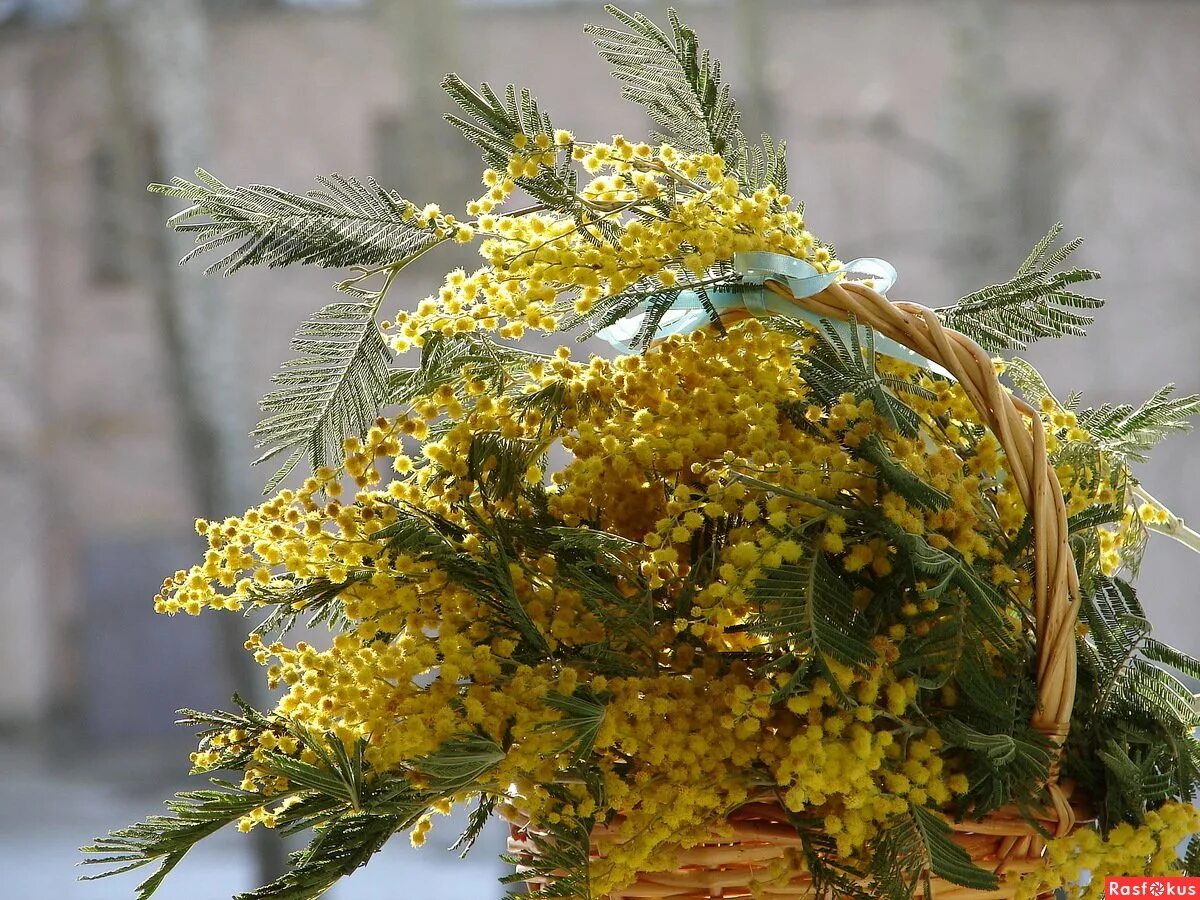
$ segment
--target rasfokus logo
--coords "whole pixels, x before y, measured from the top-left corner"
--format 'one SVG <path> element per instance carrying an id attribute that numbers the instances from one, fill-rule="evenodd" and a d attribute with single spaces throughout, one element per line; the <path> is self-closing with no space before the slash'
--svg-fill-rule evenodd
<path id="1" fill-rule="evenodd" d="M 1160 898 L 1187 897 L 1200 898 L 1200 877 L 1152 877 L 1105 877 L 1105 900 L 1116 898 L 1150 898 L 1154 900 Z"/>

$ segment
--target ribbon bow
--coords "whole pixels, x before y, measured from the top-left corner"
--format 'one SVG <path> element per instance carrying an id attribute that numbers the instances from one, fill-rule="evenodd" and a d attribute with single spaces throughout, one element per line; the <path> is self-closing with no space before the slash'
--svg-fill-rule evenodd
<path id="1" fill-rule="evenodd" d="M 734 254 L 732 269 L 743 277 L 735 290 L 719 287 L 706 292 L 711 305 L 720 314 L 736 310 L 744 311 L 756 316 L 780 315 L 821 327 L 826 323 L 838 331 L 848 343 L 850 332 L 848 323 L 820 316 L 767 288 L 766 283 L 771 281 L 785 286 L 793 298 L 800 299 L 816 295 L 832 284 L 853 274 L 883 295 L 896 282 L 896 269 L 882 258 L 855 259 L 836 272 L 822 273 L 805 260 L 766 251 L 753 251 Z M 659 323 L 657 334 L 662 337 L 688 333 L 711 324 L 710 316 L 697 292 L 687 288 L 680 292 Z M 598 332 L 598 336 L 623 353 L 637 352 L 631 343 L 641 330 L 650 303 L 644 301 L 623 318 Z M 948 377 L 944 368 L 912 350 L 885 336 L 875 334 L 876 351 Z"/>

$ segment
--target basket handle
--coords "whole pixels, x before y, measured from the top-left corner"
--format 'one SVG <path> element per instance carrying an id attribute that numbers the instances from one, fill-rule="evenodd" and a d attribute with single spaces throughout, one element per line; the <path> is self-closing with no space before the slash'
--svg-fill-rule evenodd
<path id="1" fill-rule="evenodd" d="M 822 317 L 845 320 L 851 317 L 946 368 L 960 383 L 984 422 L 1002 445 L 1012 476 L 1031 515 L 1035 572 L 1034 610 L 1037 660 L 1037 704 L 1031 724 L 1053 742 L 1055 751 L 1048 785 L 1064 834 L 1075 818 L 1058 784 L 1059 757 L 1069 729 L 1076 686 L 1075 623 L 1079 607 L 1079 579 L 1069 547 L 1066 508 L 1057 476 L 1048 459 L 1043 423 L 1036 410 L 1004 389 L 987 353 L 969 338 L 943 326 L 933 310 L 914 303 L 891 301 L 865 285 L 854 282 L 836 282 L 815 295 L 796 299 L 780 281 L 767 279 L 766 288 Z"/>

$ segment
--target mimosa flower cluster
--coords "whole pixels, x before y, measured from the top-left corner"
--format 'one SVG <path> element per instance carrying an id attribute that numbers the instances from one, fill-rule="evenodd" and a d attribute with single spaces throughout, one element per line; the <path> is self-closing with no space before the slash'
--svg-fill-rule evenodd
<path id="1" fill-rule="evenodd" d="M 1147 814 L 1141 826 L 1120 823 L 1105 837 L 1093 828 L 1082 829 L 1067 837 L 1051 841 L 1047 848 L 1047 865 L 1044 870 L 1025 876 L 1016 893 L 1017 900 L 1029 900 L 1052 891 L 1064 890 L 1068 897 L 1084 900 L 1103 900 L 1105 876 L 1146 875 L 1172 876 L 1180 874 L 1178 847 L 1182 841 L 1200 831 L 1200 812 L 1192 803 L 1171 802 Z"/>
<path id="2" fill-rule="evenodd" d="M 494 331 L 502 338 L 519 339 L 528 328 L 552 332 L 564 316 L 587 316 L 598 304 L 650 279 L 661 289 L 710 282 L 711 271 L 740 251 L 767 250 L 806 260 L 820 271 L 835 271 L 840 263 L 805 229 L 803 215 L 792 206 L 792 198 L 770 185 L 745 196 L 737 179 L 724 173 L 724 159 L 715 155 L 684 156 L 669 145 L 652 146 L 615 137 L 610 144 L 568 145 L 564 148 L 590 172 L 603 172 L 580 195 L 587 211 L 578 220 L 537 209 L 513 215 L 486 212 L 466 227 L 483 238 L 479 251 L 488 264 L 472 272 L 452 271 L 437 295 L 419 304 L 415 313 L 399 312 L 391 344 L 399 351 L 422 345 L 429 334 L 449 336 L 477 330 Z M 467 209 L 482 209 L 507 199 L 516 185 L 512 178 L 489 168 L 482 179 L 492 189 Z M 668 216 L 628 217 L 629 211 L 669 190 L 677 197 Z M 509 171 L 555 166 L 557 155 L 551 148 L 529 157 L 519 153 L 510 161 Z"/>
<path id="3" fill-rule="evenodd" d="M 423 762 L 468 734 L 497 750 L 481 776 L 440 798 L 435 811 L 492 794 L 517 822 L 612 821 L 592 876 L 596 896 L 620 889 L 641 872 L 671 868 L 678 852 L 711 837 L 728 811 L 767 790 L 797 814 L 818 818 L 845 865 L 862 865 L 874 841 L 913 804 L 941 809 L 969 796 L 972 749 L 945 739 L 938 726 L 966 702 L 957 670 L 967 650 L 906 664 L 947 628 L 971 630 L 961 595 L 914 569 L 898 536 L 956 560 L 985 584 L 996 604 L 979 635 L 977 664 L 999 681 L 1027 682 L 1031 574 L 1020 538 L 1027 516 L 997 443 L 955 382 L 882 356 L 879 372 L 909 386 L 905 399 L 921 426 L 906 435 L 869 400 L 849 393 L 821 401 L 798 365 L 820 336 L 751 319 L 662 341 L 644 355 L 574 360 L 566 347 L 497 372 L 495 358 L 468 353 L 442 383 L 347 446 L 342 468 L 326 468 L 240 517 L 197 524 L 210 546 L 202 563 L 169 579 L 156 603 L 159 611 L 242 610 L 333 596 L 342 625 L 327 646 L 252 637 L 247 645 L 282 695 L 266 729 L 210 736 L 193 761 L 202 770 L 227 762 L 232 747 L 245 752 L 244 789 L 263 793 L 263 805 L 244 816 L 240 827 L 271 826 L 294 797 L 270 760 L 283 753 L 316 764 L 320 755 L 294 739 L 298 730 L 352 747 L 361 742 L 376 778 L 399 772 L 421 785 Z M 452 272 L 438 294 L 388 325 L 397 352 L 484 335 L 517 339 L 527 327 L 554 332 L 562 315 L 579 314 L 651 277 L 667 289 L 682 279 L 699 280 L 738 250 L 771 250 L 839 268 L 778 191 L 742 195 L 719 159 L 623 141 L 582 147 L 562 135 L 511 161 L 510 174 L 569 151 L 597 176 L 584 195 L 615 212 L 679 184 L 694 188 L 667 216 L 650 222 L 602 213 L 621 236 L 597 242 L 594 226 L 546 213 L 494 214 L 513 188 L 509 176 L 489 169 L 470 234 L 484 233 L 479 270 Z M 856 624 L 856 659 L 800 621 L 825 615 L 816 596 L 781 602 L 763 585 L 789 578 L 825 580 Z M 1071 515 L 1115 501 L 1113 479 L 1068 457 L 1059 470 Z M 860 450 L 880 438 L 888 463 L 940 493 L 947 502 L 923 505 Z M 1095 533 L 1104 571 L 1114 571 L 1131 514 Z M 1072 413 L 1046 406 L 1051 447 L 1087 439 Z M 556 529 L 607 548 L 585 567 L 545 534 Z M 595 709 L 595 728 L 573 742 L 563 698 L 579 698 Z M 440 551 L 395 540 L 419 524 L 437 523 Z M 460 562 L 489 571 L 494 581 L 482 595 L 461 578 Z M 537 522 L 538 535 L 508 534 L 512 522 Z M 424 815 L 411 826 L 413 843 L 423 842 L 430 820 Z"/>

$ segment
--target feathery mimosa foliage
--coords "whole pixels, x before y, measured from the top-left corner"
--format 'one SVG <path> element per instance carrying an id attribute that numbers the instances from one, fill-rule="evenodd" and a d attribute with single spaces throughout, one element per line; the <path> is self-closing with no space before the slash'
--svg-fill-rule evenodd
<path id="1" fill-rule="evenodd" d="M 1062 224 L 1056 224 L 1035 246 L 1011 280 L 983 288 L 961 299 L 956 306 L 938 311 L 945 325 L 972 338 L 989 351 L 1023 350 L 1029 341 L 1047 337 L 1080 336 L 1093 321 L 1091 316 L 1070 310 L 1101 308 L 1105 301 L 1083 295 L 1069 289 L 1074 285 L 1097 279 L 1099 273 L 1086 269 L 1057 270 L 1082 243 L 1081 239 L 1073 240 L 1050 252 L 1062 230 Z"/>
<path id="2" fill-rule="evenodd" d="M 733 268 L 733 254 L 760 250 L 794 257 L 827 274 L 843 270 L 787 193 L 783 143 L 749 144 L 717 62 L 673 11 L 666 29 L 610 6 L 615 25 L 587 29 L 630 99 L 646 107 L 665 143 L 583 141 L 556 126 L 527 89 L 474 87 L 453 74 L 442 83 L 462 113 L 448 118 L 483 153 L 485 190 L 459 219 L 431 204 L 420 208 L 374 182 L 331 176 L 306 195 L 260 186 L 228 187 L 206 173 L 156 188 L 191 205 L 170 221 L 220 257 L 210 271 L 301 264 L 348 268 L 344 295 L 302 324 L 255 435 L 264 460 L 284 457 L 261 506 L 220 522 L 197 523 L 210 548 L 195 567 L 168 577 L 154 603 L 159 612 L 240 611 L 256 619 L 247 644 L 280 698 L 273 709 L 182 713 L 200 735 L 193 772 L 213 776 L 214 789 L 179 794 L 168 810 L 85 848 L 102 875 L 153 866 L 137 895 L 146 900 L 195 843 L 227 825 L 311 834 L 285 875 L 240 900 L 313 900 L 402 832 L 422 844 L 433 816 L 469 805 L 471 818 L 456 847 L 467 853 L 492 817 L 503 817 L 529 840 L 506 883 L 530 882 L 535 897 L 598 900 L 665 869 L 744 805 L 776 803 L 800 845 L 755 873 L 761 883 L 870 900 L 928 898 L 934 878 L 981 892 L 1013 887 L 1018 876 L 979 865 L 954 838 L 949 819 L 1014 809 L 1041 833 L 1050 774 L 1058 768 L 1095 802 L 1098 821 L 1050 844 L 1045 866 L 1015 885 L 1021 898 L 1073 884 L 1083 870 L 1137 874 L 1200 870 L 1196 841 L 1181 862 L 1167 851 L 1200 825 L 1188 801 L 1200 782 L 1197 712 L 1185 678 L 1200 678 L 1200 661 L 1154 637 L 1128 576 L 1152 530 L 1200 540 L 1142 489 L 1130 468 L 1166 435 L 1185 430 L 1200 401 L 1162 390 L 1143 405 L 1078 410 L 1078 396 L 1061 404 L 1028 362 L 998 362 L 1034 407 L 1063 493 L 1083 595 L 1075 721 L 1064 748 L 1030 725 L 1037 705 L 1032 521 L 1000 446 L 955 380 L 881 353 L 872 330 L 858 324 L 720 317 L 716 304 L 751 288 Z M 1056 249 L 1057 225 L 1006 283 L 983 288 L 938 315 L 995 352 L 1083 331 L 1099 302 L 1072 290 L 1096 274 L 1060 268 L 1079 242 Z M 480 241 L 481 267 L 450 272 L 431 297 L 380 313 L 410 261 L 442 243 Z M 635 356 L 573 360 L 569 348 L 541 355 L 515 345 L 529 330 L 588 336 L 631 316 Z M 707 312 L 712 326 L 662 340 L 660 327 L 686 289 Z M 295 639 L 299 623 L 327 626 L 328 639 Z M 309 470 L 295 488 L 278 487 L 306 459 Z"/>
<path id="3" fill-rule="evenodd" d="M 177 177 L 168 185 L 151 185 L 153 191 L 192 204 L 167 222 L 178 231 L 195 235 L 196 246 L 183 260 L 184 264 L 199 255 L 238 245 L 208 267 L 207 273 L 231 274 L 242 268 L 255 265 L 274 267 L 302 264 L 341 268 L 378 265 L 401 266 L 445 238 L 431 220 L 421 221 L 413 204 L 369 179 L 365 182 L 335 174 L 317 179 L 323 189 L 300 195 L 269 186 L 228 187 L 201 168 L 194 183 Z"/>
<path id="4" fill-rule="evenodd" d="M 392 372 L 390 354 L 377 327 L 376 318 L 385 290 L 363 295 L 358 301 L 342 301 L 326 305 L 301 326 L 290 348 L 300 356 L 287 361 L 273 379 L 278 388 L 262 398 L 261 407 L 266 416 L 253 431 L 257 448 L 266 450 L 255 462 L 264 462 L 292 449 L 284 463 L 268 481 L 264 491 L 271 492 L 304 457 L 316 468 L 336 460 L 347 437 L 364 434 L 390 399 Z"/>

